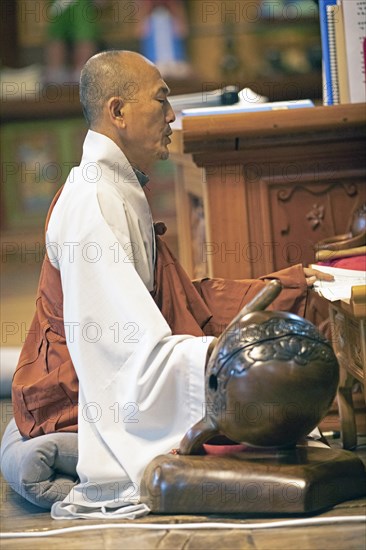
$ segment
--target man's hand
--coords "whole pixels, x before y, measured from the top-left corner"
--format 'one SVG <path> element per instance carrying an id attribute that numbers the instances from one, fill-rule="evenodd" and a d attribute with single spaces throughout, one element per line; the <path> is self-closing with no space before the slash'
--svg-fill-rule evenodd
<path id="1" fill-rule="evenodd" d="M 316 280 L 332 281 L 334 280 L 334 276 L 320 271 L 312 268 L 306 268 L 304 267 L 303 269 L 307 284 L 308 288 L 312 286 Z"/>

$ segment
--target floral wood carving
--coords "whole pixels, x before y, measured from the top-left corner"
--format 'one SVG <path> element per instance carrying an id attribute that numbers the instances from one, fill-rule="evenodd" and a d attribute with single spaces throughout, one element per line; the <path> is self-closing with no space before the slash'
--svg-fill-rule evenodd
<path id="1" fill-rule="evenodd" d="M 323 205 L 313 204 L 312 209 L 306 214 L 306 218 L 310 224 L 312 229 L 314 230 L 319 226 L 322 224 L 324 217 L 324 213 L 325 209 Z"/>

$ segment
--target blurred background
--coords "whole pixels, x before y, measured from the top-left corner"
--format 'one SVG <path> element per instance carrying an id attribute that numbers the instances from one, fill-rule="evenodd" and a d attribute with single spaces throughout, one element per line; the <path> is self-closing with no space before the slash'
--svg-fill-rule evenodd
<path id="1" fill-rule="evenodd" d="M 94 53 L 107 49 L 127 49 L 141 52 L 157 64 L 174 95 L 199 93 L 204 101 L 217 89 L 232 85 L 240 89 L 247 87 L 271 101 L 310 99 L 321 102 L 322 90 L 320 29 L 317 1 L 267 0 L 260 1 L 224 0 L 1 0 L 0 7 L 2 124 L 1 129 L 1 195 L 2 283 L 1 288 L 2 346 L 19 346 L 24 340 L 33 314 L 36 289 L 43 256 L 43 231 L 45 216 L 52 197 L 65 180 L 72 166 L 79 163 L 86 127 L 79 104 L 77 84 L 81 65 Z M 176 199 L 174 185 L 176 167 L 173 159 L 155 166 L 147 194 L 156 220 L 164 220 L 168 227 L 167 239 L 174 252 L 179 255 L 176 218 Z M 202 204 L 197 204 L 195 224 L 202 224 Z"/>

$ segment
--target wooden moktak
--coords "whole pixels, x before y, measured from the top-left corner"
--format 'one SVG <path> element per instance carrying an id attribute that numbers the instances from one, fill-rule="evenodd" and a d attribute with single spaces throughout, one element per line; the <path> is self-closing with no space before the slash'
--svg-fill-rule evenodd
<path id="1" fill-rule="evenodd" d="M 205 379 L 205 416 L 188 431 L 181 443 L 178 453 L 156 457 L 145 470 L 142 485 L 142 498 L 154 513 L 254 513 L 267 514 L 308 513 L 332 506 L 339 502 L 360 496 L 364 493 L 365 470 L 361 460 L 348 451 L 332 449 L 324 445 L 312 446 L 306 438 L 326 414 L 336 394 L 339 376 L 338 363 L 330 344 L 311 323 L 300 317 L 289 313 L 264 311 L 281 291 L 281 284 L 275 280 L 269 283 L 233 320 L 220 337 L 209 360 Z M 225 445 L 211 445 L 215 441 Z"/>

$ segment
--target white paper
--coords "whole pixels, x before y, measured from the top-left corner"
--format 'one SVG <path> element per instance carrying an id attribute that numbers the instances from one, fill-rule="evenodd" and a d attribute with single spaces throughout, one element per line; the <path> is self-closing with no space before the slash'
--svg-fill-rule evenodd
<path id="1" fill-rule="evenodd" d="M 325 298 L 330 301 L 345 300 L 350 300 L 351 294 L 352 286 L 365 285 L 366 283 L 366 271 L 351 270 L 313 264 L 311 267 L 325 273 L 331 274 L 335 277 L 333 281 L 326 281 L 318 280 L 314 283 L 313 287 L 316 292 Z"/>

